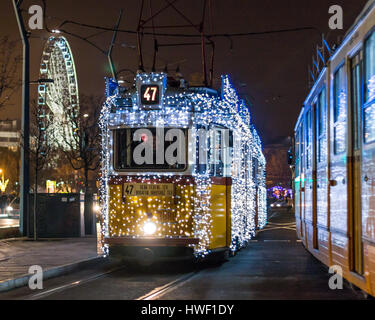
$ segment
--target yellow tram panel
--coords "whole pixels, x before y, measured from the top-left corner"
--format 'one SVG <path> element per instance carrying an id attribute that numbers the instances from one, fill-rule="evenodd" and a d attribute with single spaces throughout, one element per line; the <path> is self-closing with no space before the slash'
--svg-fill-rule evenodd
<path id="1" fill-rule="evenodd" d="M 147 221 L 151 221 L 155 223 L 157 227 L 155 235 L 159 237 L 174 236 L 181 236 L 188 237 L 192 236 L 193 228 L 192 213 L 194 187 L 189 185 L 175 185 L 175 195 L 161 196 L 151 196 L 147 195 L 141 196 L 132 196 L 124 195 L 123 190 L 128 184 L 121 185 L 109 185 L 109 237 L 132 236 L 144 236 L 143 226 Z M 134 183 L 134 189 L 140 190 L 140 184 Z M 156 186 L 159 184 L 154 184 L 151 186 Z M 160 184 L 161 187 L 166 184 Z"/>
<path id="2" fill-rule="evenodd" d="M 212 228 L 211 233 L 212 235 L 210 249 L 223 248 L 227 247 L 227 195 L 227 185 L 215 185 L 213 184 L 211 188 L 211 206 Z"/>

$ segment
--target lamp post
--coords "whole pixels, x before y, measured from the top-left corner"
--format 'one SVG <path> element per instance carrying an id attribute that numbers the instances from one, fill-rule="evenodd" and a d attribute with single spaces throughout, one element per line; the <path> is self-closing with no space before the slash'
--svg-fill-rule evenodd
<path id="1" fill-rule="evenodd" d="M 30 79 L 30 60 L 29 62 L 30 54 L 28 33 L 25 27 L 20 6 L 23 1 L 16 0 L 12 0 L 21 38 L 23 43 L 23 70 L 22 93 L 22 121 L 21 125 L 22 129 L 22 137 L 21 160 L 20 183 L 21 183 L 20 190 L 20 233 L 25 236 L 29 236 L 29 209 L 28 203 L 29 185 L 29 141 L 29 129 L 30 125 L 29 123 L 30 119 L 29 110 L 30 91 L 29 87 Z"/>

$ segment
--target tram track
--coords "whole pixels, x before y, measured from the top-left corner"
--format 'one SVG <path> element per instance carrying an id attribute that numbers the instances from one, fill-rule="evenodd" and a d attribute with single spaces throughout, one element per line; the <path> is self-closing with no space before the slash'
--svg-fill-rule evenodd
<path id="1" fill-rule="evenodd" d="M 60 296 L 69 290 L 73 290 L 83 285 L 92 283 L 91 286 L 95 284 L 95 281 L 115 275 L 116 273 L 125 271 L 127 273 L 126 277 L 121 279 L 128 281 L 132 281 L 140 276 L 140 274 L 133 275 L 128 269 L 128 265 L 123 265 L 119 266 L 115 266 L 105 271 L 97 272 L 87 276 L 81 276 L 66 282 L 59 285 L 56 285 L 50 289 L 47 289 L 40 292 L 27 295 L 23 295 L 17 298 L 17 300 L 31 300 L 54 299 L 54 295 Z M 147 292 L 140 296 L 135 295 L 128 299 L 141 300 L 156 300 L 176 289 L 192 279 L 200 271 L 193 271 L 181 275 L 171 281 L 168 282 L 169 279 L 165 279 L 166 284 L 160 283 L 155 285 L 154 289 L 149 288 Z"/>
<path id="2" fill-rule="evenodd" d="M 107 276 L 118 271 L 122 270 L 126 268 L 126 266 L 119 266 L 117 267 L 111 268 L 110 270 L 92 275 L 88 277 L 78 280 L 70 282 L 66 284 L 61 285 L 48 290 L 43 291 L 36 294 L 28 295 L 30 296 L 20 298 L 20 300 L 37 300 L 45 298 L 54 294 L 59 293 L 72 288 L 94 281 Z"/>
<path id="3" fill-rule="evenodd" d="M 192 272 L 190 273 L 182 276 L 173 281 L 170 282 L 163 286 L 155 288 L 155 289 L 144 295 L 134 300 L 156 300 L 176 289 L 194 278 L 198 273 L 199 272 Z"/>

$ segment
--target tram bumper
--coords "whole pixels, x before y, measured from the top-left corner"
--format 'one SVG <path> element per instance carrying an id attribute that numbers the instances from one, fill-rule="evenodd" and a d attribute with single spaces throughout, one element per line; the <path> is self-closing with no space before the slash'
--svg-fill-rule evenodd
<path id="1" fill-rule="evenodd" d="M 135 260 L 141 264 L 146 266 L 158 261 L 178 261 L 188 259 L 192 259 L 194 256 L 194 250 L 191 245 L 199 244 L 199 239 L 183 237 L 179 238 L 169 238 L 147 237 L 108 237 L 103 240 L 109 247 L 109 255 L 112 256 L 129 260 Z"/>

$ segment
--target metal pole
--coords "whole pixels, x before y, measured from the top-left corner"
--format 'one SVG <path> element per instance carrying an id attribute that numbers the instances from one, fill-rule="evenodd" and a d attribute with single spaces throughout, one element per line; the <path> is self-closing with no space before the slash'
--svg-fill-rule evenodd
<path id="1" fill-rule="evenodd" d="M 22 94 L 22 141 L 21 152 L 20 191 L 20 233 L 24 236 L 29 236 L 29 228 L 28 224 L 29 218 L 28 202 L 29 186 L 29 119 L 29 98 L 30 100 L 29 91 L 30 74 L 29 61 L 29 45 L 28 34 L 25 28 L 20 8 L 19 8 L 17 0 L 12 0 L 23 45 L 23 71 Z"/>
<path id="2" fill-rule="evenodd" d="M 117 81 L 117 76 L 115 68 L 112 57 L 112 52 L 114 44 L 116 40 L 117 34 L 118 29 L 121 22 L 121 20 L 123 11 L 121 8 L 120 12 L 117 24 L 116 23 L 115 29 L 111 43 L 109 50 L 107 55 L 109 63 L 111 70 L 112 76 L 115 81 Z"/>

